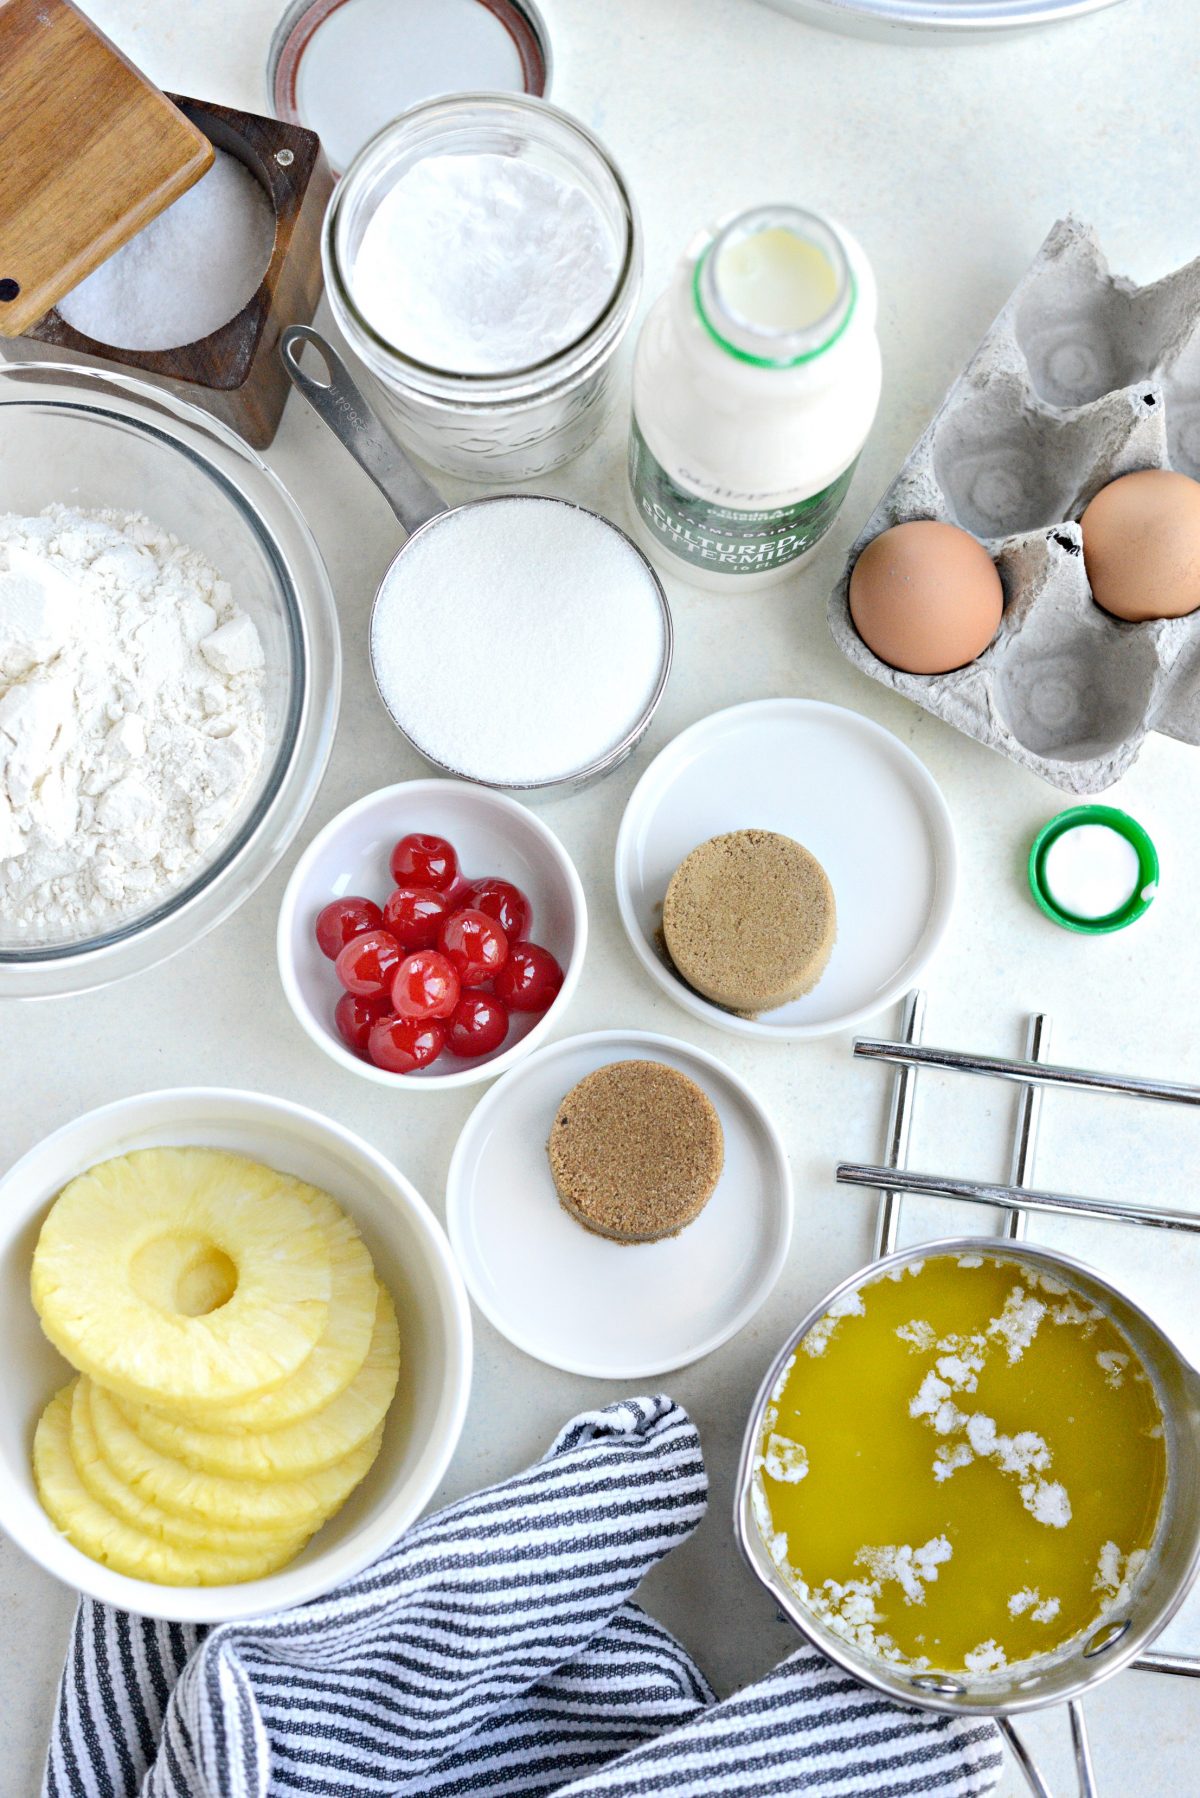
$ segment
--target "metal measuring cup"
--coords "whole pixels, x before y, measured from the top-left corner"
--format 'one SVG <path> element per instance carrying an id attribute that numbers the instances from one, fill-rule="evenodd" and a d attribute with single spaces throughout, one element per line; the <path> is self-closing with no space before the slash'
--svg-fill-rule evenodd
<path id="1" fill-rule="evenodd" d="M 555 795 L 576 790 L 613 770 L 629 756 L 645 734 L 666 687 L 672 663 L 674 637 L 671 611 L 659 578 L 642 552 L 623 531 L 599 514 L 568 500 L 532 495 L 493 495 L 450 506 L 409 460 L 389 433 L 353 380 L 344 362 L 324 337 L 310 326 L 292 325 L 280 335 L 280 352 L 291 381 L 384 495 L 406 533 L 406 540 L 379 581 L 371 613 L 372 670 L 381 700 L 400 733 L 422 758 L 446 775 L 513 793 Z M 440 761 L 410 734 L 389 703 L 378 678 L 373 649 L 376 611 L 394 567 L 418 535 L 425 539 L 461 512 L 498 501 L 528 501 L 585 514 L 620 539 L 640 562 L 650 580 L 661 610 L 662 654 L 651 696 L 622 738 L 591 762 L 567 774 L 523 783 L 489 781 Z M 300 355 L 309 346 L 322 358 L 329 379 L 323 384 L 301 367 Z"/>
<path id="2" fill-rule="evenodd" d="M 754 1496 L 757 1464 L 766 1412 L 776 1385 L 804 1337 L 839 1299 L 914 1261 L 933 1255 L 980 1254 L 980 1236 L 923 1242 L 877 1260 L 845 1280 L 815 1306 L 792 1333 L 769 1367 L 754 1402 L 743 1443 L 734 1504 L 734 1534 L 747 1565 L 801 1634 L 839 1667 L 899 1703 L 957 1716 L 995 1717 L 1035 1798 L 1051 1798 L 1047 1786 L 1011 1720 L 1016 1715 L 1059 1703 L 1068 1703 L 1081 1798 L 1095 1798 L 1096 1790 L 1080 1700 L 1085 1693 L 1127 1666 L 1152 1641 L 1184 1602 L 1200 1568 L 1200 1376 L 1167 1336 L 1142 1310 L 1083 1263 L 1028 1243 L 999 1238 L 984 1251 L 1041 1269 L 1100 1307 L 1117 1324 L 1153 1382 L 1163 1417 L 1167 1455 L 1166 1486 L 1154 1541 L 1124 1612 L 1105 1620 L 1088 1636 L 1039 1661 L 982 1677 L 905 1670 L 864 1653 L 828 1629 L 810 1610 L 773 1561 L 754 1516 Z"/>

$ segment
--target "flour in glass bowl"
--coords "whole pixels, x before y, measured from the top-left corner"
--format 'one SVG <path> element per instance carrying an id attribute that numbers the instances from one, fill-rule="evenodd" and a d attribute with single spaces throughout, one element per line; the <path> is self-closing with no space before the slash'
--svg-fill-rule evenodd
<path id="1" fill-rule="evenodd" d="M 503 374 L 527 368 L 568 348 L 596 321 L 613 293 L 619 270 L 618 246 L 602 213 L 580 186 L 518 156 L 483 153 L 427 156 L 410 167 L 382 199 L 366 226 L 349 275 L 355 304 L 375 331 L 406 357 L 455 374 Z"/>
<path id="2" fill-rule="evenodd" d="M 242 806 L 263 761 L 265 737 L 263 649 L 253 621 L 236 606 L 230 587 L 207 559 L 140 515 L 112 510 L 87 512 L 53 504 L 37 517 L 0 515 L 0 936 L 10 944 L 87 939 L 147 911 L 198 874 Z"/>

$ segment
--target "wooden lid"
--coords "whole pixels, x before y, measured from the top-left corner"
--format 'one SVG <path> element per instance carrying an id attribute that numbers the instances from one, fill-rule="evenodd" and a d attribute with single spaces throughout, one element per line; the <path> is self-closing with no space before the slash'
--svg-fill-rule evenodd
<path id="1" fill-rule="evenodd" d="M 199 179 L 213 161 L 212 143 L 67 0 L 0 0 L 0 273 L 0 334 L 14 338 L 35 322 L 61 297 Z"/>

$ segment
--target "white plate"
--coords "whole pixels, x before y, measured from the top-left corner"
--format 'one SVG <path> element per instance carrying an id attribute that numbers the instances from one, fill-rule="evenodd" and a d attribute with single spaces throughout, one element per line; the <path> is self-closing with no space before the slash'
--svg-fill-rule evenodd
<path id="1" fill-rule="evenodd" d="M 941 792 L 921 762 L 889 732 L 857 713 L 808 699 L 778 698 L 739 705 L 699 721 L 667 746 L 645 772 L 627 804 L 616 847 L 616 891 L 621 918 L 635 953 L 655 982 L 684 1009 L 714 1026 L 738 1035 L 783 1041 L 816 1037 L 856 1026 L 894 1001 L 916 983 L 940 943 L 951 914 L 956 882 L 956 851 L 950 814 Z M 695 847 L 718 834 L 749 828 L 774 830 L 798 840 L 820 860 L 831 882 L 837 907 L 837 938 L 828 966 L 811 994 L 756 1018 L 741 1018 L 711 1003 L 684 984 L 662 956 L 655 941 L 667 887 L 674 870 Z"/>
<path id="2" fill-rule="evenodd" d="M 749 1321 L 770 1292 L 786 1259 L 792 1220 L 791 1180 L 785 1150 L 775 1126 L 746 1085 L 712 1056 L 671 1038 L 637 1031 L 604 1031 L 570 1038 L 539 1050 L 499 1081 L 473 1111 L 456 1145 L 447 1180 L 447 1220 L 452 1246 L 474 1301 L 499 1331 L 526 1353 L 569 1372 L 614 1380 L 646 1379 L 679 1368 L 718 1348 Z M 725 1164 L 715 1192 L 698 1218 L 676 1237 L 650 1244 L 628 1245 L 607 1240 L 580 1227 L 560 1206 L 545 1149 L 558 1105 L 573 1085 L 598 1067 L 629 1058 L 657 1060 L 689 1076 L 705 1091 L 718 1112 L 725 1139 Z"/>

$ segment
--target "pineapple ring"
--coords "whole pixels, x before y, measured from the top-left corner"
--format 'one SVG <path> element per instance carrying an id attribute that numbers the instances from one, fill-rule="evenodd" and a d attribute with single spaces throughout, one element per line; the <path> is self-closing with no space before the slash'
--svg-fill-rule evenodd
<path id="1" fill-rule="evenodd" d="M 329 1196 L 312 1188 L 302 1188 L 316 1212 L 330 1245 L 332 1286 L 326 1326 L 311 1353 L 291 1377 L 265 1393 L 209 1411 L 195 1419 L 206 1428 L 223 1434 L 271 1431 L 305 1418 L 324 1407 L 348 1386 L 362 1368 L 371 1344 L 376 1316 L 378 1287 L 371 1258 L 355 1227 Z M 177 1416 L 186 1415 L 184 1406 L 163 1406 Z"/>
<path id="2" fill-rule="evenodd" d="M 229 1478 L 201 1473 L 149 1446 L 127 1422 L 110 1393 L 90 1382 L 88 1396 L 92 1423 L 102 1456 L 115 1473 L 156 1505 L 190 1518 L 208 1519 L 218 1528 L 293 1530 L 313 1529 L 343 1503 L 372 1465 L 382 1440 L 382 1424 L 339 1464 L 301 1479 L 271 1480 Z"/>
<path id="3" fill-rule="evenodd" d="M 329 1247 L 300 1183 L 239 1155 L 203 1148 L 145 1149 L 102 1163 L 67 1184 L 42 1225 L 33 1260 L 32 1297 L 47 1337 L 77 1368 L 139 1403 L 203 1408 L 257 1396 L 288 1379 L 304 1362 L 326 1326 L 332 1282 Z M 216 1309 L 196 1317 L 165 1303 L 162 1239 L 183 1239 L 180 1256 L 165 1255 L 183 1272 L 213 1250 L 231 1261 L 237 1281 L 230 1297 Z"/>
<path id="4" fill-rule="evenodd" d="M 32 1457 L 40 1500 L 51 1519 L 77 1550 L 126 1577 L 172 1586 L 210 1586 L 241 1583 L 273 1573 L 293 1559 L 305 1542 L 306 1535 L 260 1538 L 250 1547 L 235 1551 L 223 1549 L 215 1539 L 211 1547 L 172 1545 L 137 1530 L 105 1510 L 82 1483 L 71 1455 L 69 1436 L 73 1381 L 49 1402 L 37 1426 Z"/>
<path id="5" fill-rule="evenodd" d="M 73 1382 L 69 1427 L 71 1457 L 79 1479 L 98 1506 L 139 1533 L 177 1547 L 211 1549 L 215 1538 L 212 1523 L 172 1513 L 154 1504 L 114 1473 L 102 1456 L 92 1420 L 89 1400 L 90 1382 L 82 1375 Z M 229 1549 L 234 1553 L 270 1540 L 295 1541 L 296 1531 L 227 1531 Z"/>
<path id="6" fill-rule="evenodd" d="M 278 1429 L 255 1435 L 224 1433 L 203 1429 L 176 1417 L 118 1400 L 118 1408 L 144 1442 L 200 1472 L 236 1478 L 283 1479 L 301 1477 L 333 1465 L 359 1446 L 382 1421 L 390 1405 L 398 1379 L 400 1350 L 398 1324 L 389 1294 L 379 1286 L 374 1331 L 367 1356 L 351 1383 L 320 1411 Z"/>

